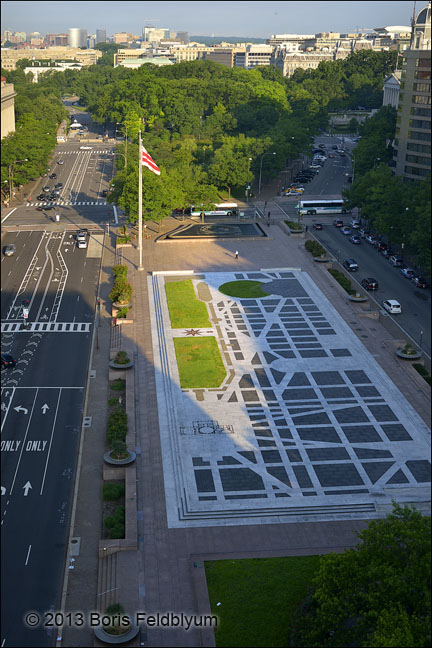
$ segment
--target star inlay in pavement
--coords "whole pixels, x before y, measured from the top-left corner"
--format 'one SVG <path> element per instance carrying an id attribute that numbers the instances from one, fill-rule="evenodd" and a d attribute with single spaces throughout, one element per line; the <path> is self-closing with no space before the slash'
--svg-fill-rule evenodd
<path id="1" fill-rule="evenodd" d="M 201 335 L 201 334 L 200 330 L 194 329 L 188 329 L 190 330 L 186 330 L 186 335 L 194 336 Z"/>

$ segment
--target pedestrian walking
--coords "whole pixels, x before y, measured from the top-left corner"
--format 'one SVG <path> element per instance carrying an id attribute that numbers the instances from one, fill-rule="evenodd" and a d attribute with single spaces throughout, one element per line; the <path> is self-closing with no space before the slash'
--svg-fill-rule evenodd
<path id="1" fill-rule="evenodd" d="M 271 212 L 269 211 L 267 215 L 268 219 L 269 220 L 270 220 Z"/>
<path id="2" fill-rule="evenodd" d="M 305 228 L 305 232 L 308 232 L 308 225 L 306 225 Z"/>
<path id="3" fill-rule="evenodd" d="M 238 259 L 239 252 L 236 250 L 235 253 L 235 258 Z"/>

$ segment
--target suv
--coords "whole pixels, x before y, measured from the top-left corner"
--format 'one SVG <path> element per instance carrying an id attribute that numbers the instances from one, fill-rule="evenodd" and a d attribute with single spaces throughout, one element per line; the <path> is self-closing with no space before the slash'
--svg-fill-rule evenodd
<path id="1" fill-rule="evenodd" d="M 87 230 L 79 230 L 77 234 L 77 244 L 78 248 L 83 248 L 83 249 L 87 248 Z"/>
<path id="2" fill-rule="evenodd" d="M 354 259 L 351 258 L 347 259 L 343 262 L 343 267 L 347 269 L 347 270 L 351 272 L 358 271 L 359 267 L 357 263 Z"/>
<path id="3" fill-rule="evenodd" d="M 367 278 L 366 278 L 361 281 L 361 286 L 367 290 L 377 290 L 379 287 L 377 280 L 371 277 Z"/>

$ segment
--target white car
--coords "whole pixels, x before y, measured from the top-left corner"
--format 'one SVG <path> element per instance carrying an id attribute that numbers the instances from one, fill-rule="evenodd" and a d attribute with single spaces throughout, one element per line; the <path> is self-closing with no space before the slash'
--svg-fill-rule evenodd
<path id="1" fill-rule="evenodd" d="M 64 161 L 65 160 L 62 159 L 58 160 L 58 164 L 61 165 L 65 164 L 64 163 Z"/>
<path id="2" fill-rule="evenodd" d="M 92 150 L 92 147 L 90 146 L 80 146 L 80 150 Z"/>
<path id="3" fill-rule="evenodd" d="M 385 310 L 391 314 L 400 314 L 401 312 L 401 306 L 399 302 L 395 300 L 389 299 L 391 300 L 386 300 L 382 302 L 382 304 Z"/>

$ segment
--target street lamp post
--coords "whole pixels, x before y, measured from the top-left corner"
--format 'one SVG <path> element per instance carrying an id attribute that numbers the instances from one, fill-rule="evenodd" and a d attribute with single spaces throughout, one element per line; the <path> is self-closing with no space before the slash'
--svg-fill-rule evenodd
<path id="1" fill-rule="evenodd" d="M 259 184 L 258 193 L 260 196 L 261 188 L 262 168 L 263 158 L 267 155 L 276 155 L 276 152 L 271 152 L 273 153 L 264 153 L 261 157 L 260 167 Z"/>
<path id="2" fill-rule="evenodd" d="M 12 194 L 13 176 L 14 172 L 15 164 L 28 161 L 28 159 L 26 158 L 21 160 L 16 160 L 8 167 L 9 177 L 9 202 L 11 205 L 12 201 Z"/>
<path id="3" fill-rule="evenodd" d="M 125 144 L 125 164 L 127 168 L 127 129 L 127 125 L 119 122 L 117 122 L 116 125 L 119 125 L 124 126 Z"/>
<path id="4" fill-rule="evenodd" d="M 246 190 L 246 197 L 248 203 L 249 201 L 249 193 L 251 185 L 249 183 L 249 179 L 248 181 L 248 182 Z M 250 156 L 248 159 L 248 178 L 249 178 L 250 166 L 252 159 Z"/>

